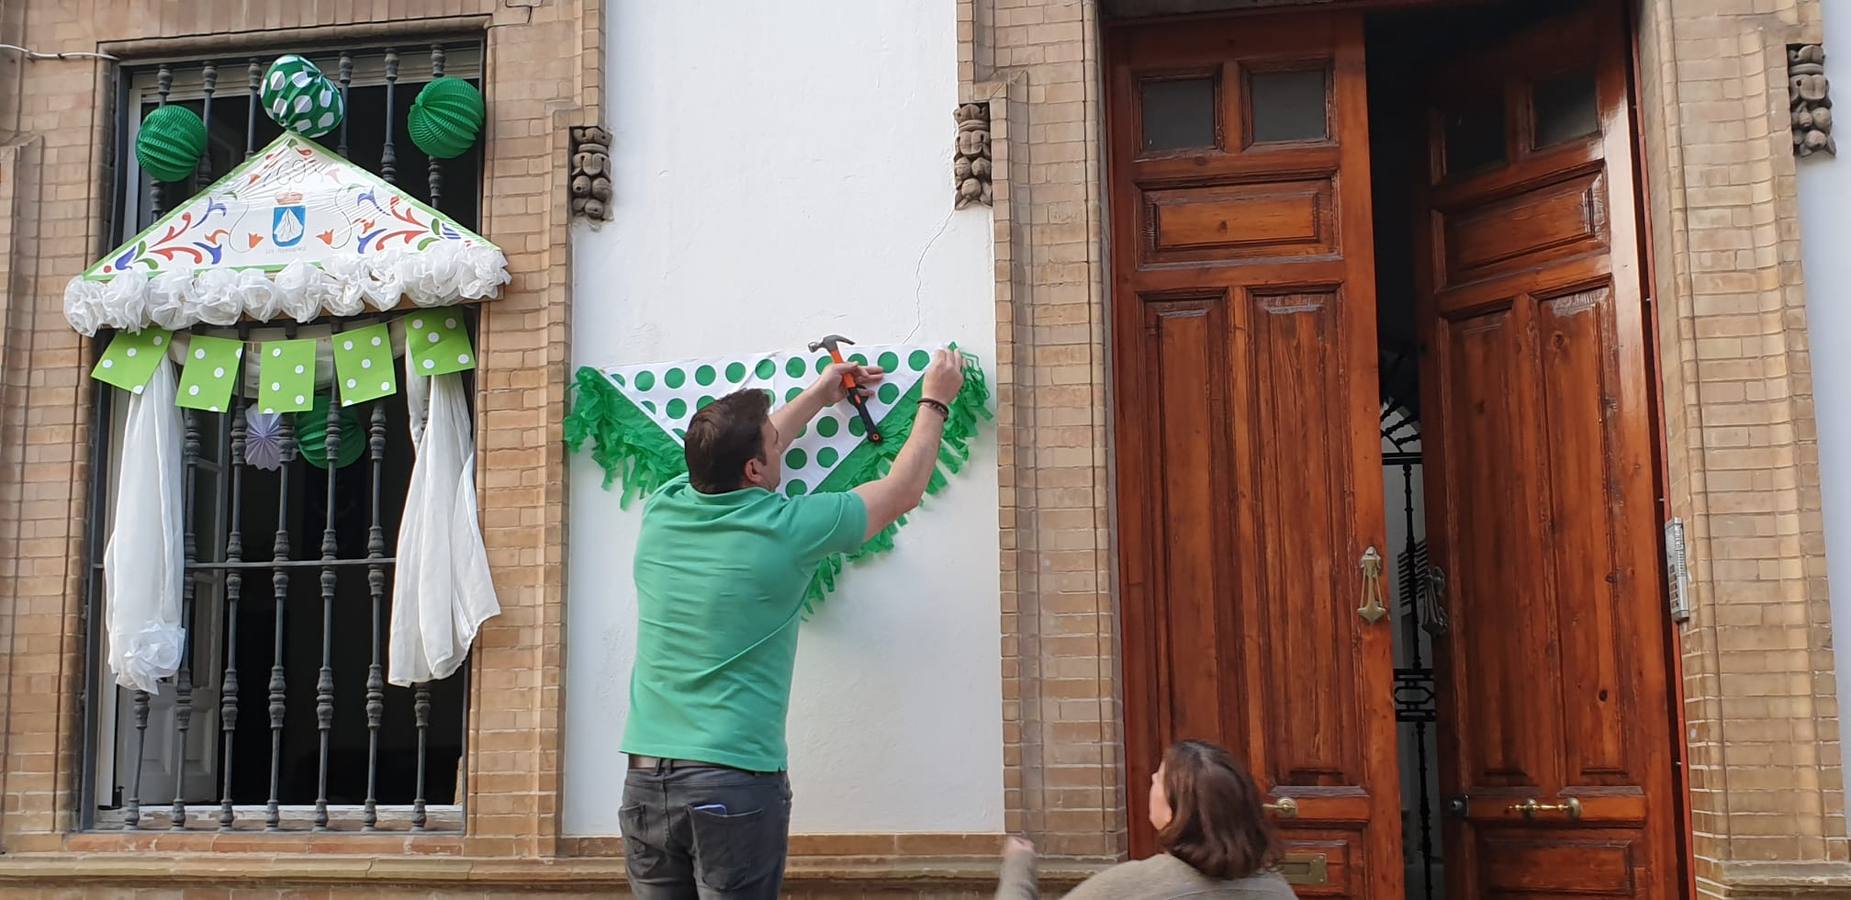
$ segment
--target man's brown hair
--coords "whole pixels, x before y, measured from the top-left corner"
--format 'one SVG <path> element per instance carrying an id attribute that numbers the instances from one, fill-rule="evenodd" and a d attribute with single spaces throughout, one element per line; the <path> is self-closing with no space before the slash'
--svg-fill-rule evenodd
<path id="1" fill-rule="evenodd" d="M 1258 788 L 1249 774 L 1226 749 L 1203 741 L 1185 740 L 1173 745 L 1164 757 L 1164 788 L 1174 815 L 1157 836 L 1162 847 L 1206 876 L 1219 879 L 1234 879 L 1251 876 L 1278 863 L 1277 836 L 1263 809 Z"/>
<path id="2" fill-rule="evenodd" d="M 763 458 L 765 452 L 763 427 L 768 419 L 770 396 L 761 389 L 745 389 L 725 396 L 698 411 L 688 426 L 684 440 L 684 450 L 691 486 L 701 493 L 714 494 L 737 490 L 745 486 L 744 467 L 748 461 Z"/>

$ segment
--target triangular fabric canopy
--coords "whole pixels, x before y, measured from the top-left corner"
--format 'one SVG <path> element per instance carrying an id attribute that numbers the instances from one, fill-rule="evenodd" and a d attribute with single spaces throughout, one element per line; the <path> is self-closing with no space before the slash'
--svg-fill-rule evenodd
<path id="1" fill-rule="evenodd" d="M 286 316 L 305 323 L 325 312 L 340 317 L 393 308 L 406 296 L 417 306 L 432 307 L 492 297 L 508 279 L 503 251 L 431 207 L 303 136 L 289 132 L 101 259 L 67 285 L 64 304 L 67 319 L 77 332 L 90 336 L 102 328 L 137 330 L 153 325 L 173 331 L 201 323 L 227 327 L 246 317 L 264 322 Z"/>

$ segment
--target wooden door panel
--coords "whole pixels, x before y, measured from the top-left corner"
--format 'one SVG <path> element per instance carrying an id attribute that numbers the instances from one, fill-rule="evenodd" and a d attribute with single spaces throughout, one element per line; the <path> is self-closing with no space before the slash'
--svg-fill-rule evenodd
<path id="1" fill-rule="evenodd" d="M 1669 897 L 1676 887 L 1675 830 L 1681 823 L 1671 789 L 1671 710 L 1665 670 L 1668 649 L 1658 575 L 1645 305 L 1640 274 L 1624 37 L 1617 4 L 1587 4 L 1441 68 L 1431 88 L 1431 138 L 1419 278 L 1424 402 L 1430 553 L 1451 576 L 1447 591 L 1451 626 L 1439 649 L 1436 669 L 1441 692 L 1449 895 Z M 1494 164 L 1448 173 L 1447 147 L 1470 100 L 1458 85 L 1503 96 L 1502 155 Z M 1589 82 L 1587 119 L 1599 127 L 1539 148 L 1547 128 L 1533 99 L 1538 84 Z"/>
<path id="2" fill-rule="evenodd" d="M 1250 760 L 1276 786 L 1350 786 L 1366 784 L 1365 759 L 1354 724 L 1362 721 L 1355 685 L 1355 609 L 1361 581 L 1346 552 L 1352 541 L 1344 497 L 1354 479 L 1348 463 L 1347 404 L 1353 400 L 1328 349 L 1337 343 L 1339 300 L 1334 290 L 1283 293 L 1251 293 L 1234 371 L 1246 374 L 1235 386 L 1236 395 L 1250 400 L 1237 414 L 1236 456 L 1249 462 L 1236 467 L 1240 493 L 1258 500 L 1239 504 L 1252 553 L 1244 562 L 1248 584 L 1242 592 L 1252 623 L 1240 631 L 1248 643 L 1251 681 L 1258 689 L 1245 701 L 1264 712 Z M 1299 799 L 1300 807 L 1320 800 Z"/>
<path id="3" fill-rule="evenodd" d="M 1207 263 L 1299 256 L 1326 255 L 1337 252 L 1333 180 L 1328 177 L 1254 182 L 1235 182 L 1206 186 L 1154 188 L 1143 193 L 1145 246 L 1141 261 L 1145 265 L 1198 262 Z"/>
<path id="4" fill-rule="evenodd" d="M 1446 265 L 1439 288 L 1449 287 L 1557 259 L 1606 250 L 1606 186 L 1600 169 L 1572 171 L 1461 207 L 1438 209 Z"/>
<path id="5" fill-rule="evenodd" d="M 1324 15 L 1202 24 L 1116 26 L 1108 36 L 1110 173 L 1113 197 L 1115 441 L 1133 855 L 1154 853 L 1143 788 L 1167 744 L 1190 736 L 1219 741 L 1244 758 L 1280 811 L 1288 875 L 1306 896 L 1399 898 L 1399 806 L 1392 745 L 1392 664 L 1387 626 L 1360 617 L 1363 551 L 1383 544 L 1366 117 L 1360 18 Z M 1296 90 L 1323 83 L 1323 104 L 1282 110 L 1265 79 L 1284 71 Z"/>
<path id="6" fill-rule="evenodd" d="M 1167 602 L 1197 596 L 1223 596 L 1231 590 L 1225 556 L 1228 526 L 1224 497 L 1226 480 L 1215 464 L 1226 457 L 1225 418 L 1219 405 L 1225 394 L 1206 389 L 1200 373 L 1226 370 L 1227 305 L 1221 298 L 1150 302 L 1143 309 L 1156 339 L 1148 370 L 1157 399 L 1146 427 L 1158 444 L 1152 475 L 1161 486 L 1151 538 L 1161 550 L 1155 626 L 1160 640 L 1159 665 L 1175 675 L 1165 681 L 1159 709 L 1180 733 L 1231 745 L 1239 744 L 1239 717 L 1233 716 L 1224 669 L 1237 664 L 1232 653 L 1224 652 L 1226 637 L 1236 626 L 1232 607 L 1214 603 Z"/>

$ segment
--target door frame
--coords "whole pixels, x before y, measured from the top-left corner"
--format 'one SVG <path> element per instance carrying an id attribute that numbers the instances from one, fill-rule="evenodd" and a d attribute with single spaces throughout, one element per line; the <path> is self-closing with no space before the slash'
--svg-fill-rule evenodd
<path id="1" fill-rule="evenodd" d="M 1640 116 L 1641 72 L 1638 0 L 1595 0 L 1619 6 L 1630 60 L 1627 69 L 1628 126 L 1635 149 L 1633 161 L 1633 201 L 1636 209 L 1640 288 L 1644 308 L 1645 356 L 1653 487 L 1656 496 L 1654 528 L 1661 564 L 1665 554 L 1664 526 L 1668 520 L 1670 483 L 1664 427 L 1661 334 L 1650 195 L 1651 177 L 1647 136 Z M 1112 314 L 1120 262 L 1113 248 L 1114 204 L 1122 200 L 1112 193 L 1110 124 L 1111 66 L 1099 65 L 1094 86 L 1101 101 L 1101 131 L 1093 135 L 1103 162 L 1098 172 L 1103 224 L 1100 240 L 1106 265 L 1101 294 L 1107 374 L 1105 385 L 1108 445 L 1106 460 L 1111 533 L 1112 591 L 1123 597 L 1121 550 L 1118 540 L 1118 466 L 1116 440 L 1119 401 L 1115 391 L 1116 343 Z M 1695 899 L 1695 866 L 1682 655 L 1682 632 L 1670 614 L 1666 573 L 1662 564 L 1653 573 L 1665 637 L 1667 693 L 1676 829 L 1674 836 L 1682 895 Z M 1355 0 L 1336 10 L 1317 0 L 1293 0 L 1264 7 L 1189 14 L 1104 18 L 1098 27 L 1102 59 L 1109 60 L 1117 31 L 1157 23 L 1183 21 L 1210 28 L 1256 17 L 1324 17 L 1360 11 L 1439 9 L 1473 6 L 1475 0 Z M 1126 757 L 1135 727 L 1129 720 L 1125 691 L 1125 609 L 1116 601 L 1119 671 L 1115 686 L 1121 752 L 1118 765 L 1125 791 L 1145 790 L 1144 784 L 1130 784 Z M 1122 809 L 1131 809 L 1127 793 Z"/>

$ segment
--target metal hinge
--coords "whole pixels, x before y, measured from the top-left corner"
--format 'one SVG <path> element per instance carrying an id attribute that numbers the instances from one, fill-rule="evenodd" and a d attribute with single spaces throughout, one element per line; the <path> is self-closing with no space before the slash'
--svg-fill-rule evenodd
<path id="1" fill-rule="evenodd" d="M 1687 549 L 1684 524 L 1680 518 L 1673 517 L 1664 525 L 1664 559 L 1669 613 L 1673 622 L 1680 623 L 1688 621 L 1690 617 L 1689 596 L 1690 587 Z"/>

